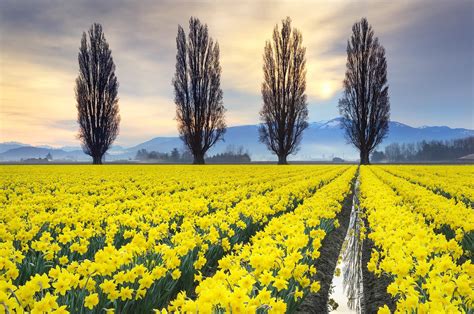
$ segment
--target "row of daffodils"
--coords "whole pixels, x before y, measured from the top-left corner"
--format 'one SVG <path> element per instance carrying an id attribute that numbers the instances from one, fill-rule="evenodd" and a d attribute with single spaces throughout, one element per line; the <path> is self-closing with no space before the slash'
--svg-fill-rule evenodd
<path id="1" fill-rule="evenodd" d="M 371 254 L 371 260 L 367 266 L 369 270 L 380 276 L 389 276 L 392 280 L 386 291 L 396 300 L 396 312 L 421 313 L 454 313 L 471 311 L 474 305 L 474 266 L 471 262 L 472 254 L 472 246 L 466 249 L 462 244 L 464 238 L 471 236 L 474 228 L 474 215 L 471 207 L 459 199 L 438 188 L 427 179 L 435 180 L 433 175 L 410 177 L 412 182 L 407 181 L 411 171 L 402 166 L 362 166 L 360 172 L 360 183 L 361 203 L 366 219 L 369 239 L 373 240 L 375 248 Z M 467 171 L 462 175 L 462 169 L 457 169 L 463 179 L 458 184 L 469 181 Z M 425 168 L 416 170 L 422 172 L 436 171 L 437 167 Z M 454 232 L 452 237 L 443 232 L 443 228 L 448 228 Z M 388 313 L 387 305 L 379 310 Z M 469 196 L 462 194 L 464 200 Z"/>
<path id="2" fill-rule="evenodd" d="M 199 167 L 171 166 L 161 167 L 145 166 L 93 167 L 45 166 L 41 167 L 5 167 L 2 181 L 0 217 L 0 300 L 2 312 L 102 312 L 109 309 L 119 312 L 149 312 L 178 306 L 184 295 L 192 296 L 201 289 L 196 287 L 203 278 L 210 277 L 230 259 L 240 256 L 250 240 L 254 244 L 261 235 L 260 230 L 268 230 L 283 217 L 294 219 L 289 213 L 299 213 L 308 200 L 336 182 L 347 182 L 341 188 L 346 189 L 356 167 L 337 166 L 283 167 L 259 166 L 213 166 Z M 324 232 L 313 230 L 311 236 L 315 243 L 300 243 L 307 238 L 295 239 L 288 252 L 293 252 L 293 246 L 311 245 L 307 250 L 316 257 L 319 238 Z M 301 298 L 301 293 L 308 291 L 308 274 L 316 270 L 299 266 L 297 270 L 300 287 L 295 299 Z M 270 295 L 266 308 L 277 312 L 286 306 L 287 299 Z M 302 225 L 295 222 L 280 226 L 283 230 Z M 339 201 L 340 195 L 332 191 L 337 199 L 326 201 L 323 205 Z M 278 280 L 289 280 L 283 272 Z M 315 219 L 313 229 L 319 226 L 319 219 Z M 294 255 L 295 263 L 300 261 L 299 255 Z M 239 307 L 251 306 L 243 301 Z M 311 283 L 312 290 L 316 290 L 316 283 Z"/>
<path id="3" fill-rule="evenodd" d="M 458 232 L 459 237 L 474 230 L 474 215 L 472 215 L 472 208 L 467 204 L 453 197 L 451 198 L 436 193 L 422 185 L 412 183 L 387 171 L 393 168 L 395 174 L 400 167 L 387 167 L 383 168 L 377 167 L 373 167 L 373 171 L 379 176 L 384 183 L 390 186 L 407 202 L 412 205 L 413 210 L 420 212 L 431 222 L 437 227 L 440 228 L 444 226 L 448 226 Z M 469 181 L 473 181 L 472 177 L 466 173 L 463 180 L 459 180 L 458 184 L 452 184 L 454 189 L 457 185 L 461 186 Z M 437 181 L 443 181 L 443 177 L 439 177 Z"/>
<path id="4" fill-rule="evenodd" d="M 382 168 L 395 175 L 422 186 L 430 190 L 443 195 L 463 202 L 472 207 L 474 204 L 474 180 L 471 179 L 474 177 L 474 167 L 470 166 L 416 166 L 387 166 Z"/>

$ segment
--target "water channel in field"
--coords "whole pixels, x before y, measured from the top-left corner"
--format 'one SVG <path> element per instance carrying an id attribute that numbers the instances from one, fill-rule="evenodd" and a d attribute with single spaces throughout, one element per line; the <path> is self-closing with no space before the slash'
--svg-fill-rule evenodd
<path id="1" fill-rule="evenodd" d="M 362 307 L 361 309 L 363 295 L 362 274 L 362 245 L 363 241 L 360 238 L 361 227 L 363 223 L 360 217 L 358 196 L 359 194 L 359 181 L 357 178 L 353 199 L 349 226 L 340 252 L 336 269 L 332 282 L 332 289 L 329 299 L 330 313 L 362 313 Z"/>

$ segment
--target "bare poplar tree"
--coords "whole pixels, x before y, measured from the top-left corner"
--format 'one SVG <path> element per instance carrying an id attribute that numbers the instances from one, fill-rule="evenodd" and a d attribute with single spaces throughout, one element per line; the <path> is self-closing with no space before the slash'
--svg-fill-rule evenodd
<path id="1" fill-rule="evenodd" d="M 288 16 L 282 23 L 281 32 L 276 24 L 273 33 L 273 42 L 267 41 L 265 47 L 263 58 L 264 81 L 261 88 L 263 101 L 263 107 L 260 113 L 262 123 L 259 129 L 260 141 L 266 145 L 268 149 L 278 156 L 278 164 L 287 164 L 287 156 L 296 153 L 301 140 L 303 131 L 308 127 L 308 112 L 305 92 L 306 88 L 305 49 L 302 45 L 302 36 L 298 29 L 291 29 L 291 20 Z"/>
<path id="2" fill-rule="evenodd" d="M 223 95 L 220 85 L 221 67 L 219 61 L 219 48 L 218 43 L 213 41 L 208 34 L 208 26 L 204 25 L 196 18 L 191 17 L 189 23 L 189 34 L 187 40 L 183 28 L 179 25 L 176 41 L 177 45 L 176 66 L 176 72 L 173 80 L 176 108 L 176 115 L 180 137 L 192 153 L 194 157 L 193 164 L 204 164 L 204 157 L 206 153 L 218 140 L 222 139 L 226 126 L 224 118 L 225 109 L 222 102 Z"/>
<path id="3" fill-rule="evenodd" d="M 118 99 L 118 83 L 115 74 L 115 66 L 111 55 L 111 51 L 102 31 L 102 27 L 99 23 L 94 23 L 89 30 L 88 37 L 84 31 L 82 38 L 78 57 L 79 67 L 79 75 L 76 80 L 76 86 L 75 91 L 77 104 L 79 129 L 79 135 L 84 153 L 90 155 L 93 159 L 93 164 L 101 164 L 103 156 L 110 147 L 118 135 L 120 118 L 119 114 Z"/>
<path id="4" fill-rule="evenodd" d="M 360 22 L 355 23 L 352 28 L 352 35 L 347 45 L 347 61 L 345 78 L 343 82 L 344 89 L 343 96 L 339 101 L 339 110 L 344 119 L 342 123 L 348 142 L 353 144 L 360 152 L 360 164 L 369 164 L 370 153 L 381 143 L 388 133 L 388 124 L 390 116 L 390 106 L 387 79 L 387 65 L 385 55 L 385 49 L 380 44 L 367 20 L 363 17 Z"/>

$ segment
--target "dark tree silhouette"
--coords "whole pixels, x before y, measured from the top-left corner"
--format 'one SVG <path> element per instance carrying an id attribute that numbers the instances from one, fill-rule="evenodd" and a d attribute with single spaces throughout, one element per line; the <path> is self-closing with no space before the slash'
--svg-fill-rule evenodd
<path id="1" fill-rule="evenodd" d="M 387 79 L 387 66 L 384 49 L 379 42 L 367 20 L 363 18 L 360 22 L 355 23 L 352 28 L 353 33 L 347 45 L 347 58 L 345 78 L 343 82 L 344 89 L 343 96 L 339 101 L 339 110 L 344 119 L 342 123 L 348 142 L 353 144 L 360 152 L 360 164 L 369 164 L 369 157 L 371 153 L 382 141 L 388 133 L 388 124 L 390 116 L 390 108 Z"/>
<path id="2" fill-rule="evenodd" d="M 264 81 L 261 88 L 263 101 L 263 107 L 260 113 L 262 123 L 259 129 L 260 141 L 266 145 L 268 149 L 278 156 L 278 164 L 287 164 L 287 156 L 296 153 L 304 131 L 307 127 L 308 112 L 305 92 L 306 86 L 305 53 L 306 49 L 302 45 L 302 36 L 298 29 L 291 29 L 291 20 L 288 16 L 282 23 L 281 32 L 276 24 L 273 33 L 273 41 L 267 41 L 265 47 L 263 58 Z"/>
<path id="3" fill-rule="evenodd" d="M 221 68 L 219 61 L 219 45 L 209 37 L 207 25 L 203 25 L 197 18 L 191 17 L 189 23 L 189 35 L 187 40 L 183 28 L 179 25 L 176 41 L 177 45 L 176 66 L 176 72 L 173 80 L 179 135 L 194 156 L 193 164 L 204 164 L 204 157 L 209 148 L 222 138 L 226 128 L 224 117 L 225 110 L 222 99 L 223 95 L 220 85 Z"/>
<path id="4" fill-rule="evenodd" d="M 179 161 L 180 157 L 181 157 L 178 148 L 173 148 L 173 149 L 170 154 L 170 158 L 171 160 L 176 162 Z"/>
<path id="5" fill-rule="evenodd" d="M 93 164 L 101 164 L 103 156 L 109 148 L 118 135 L 120 118 L 119 114 L 118 99 L 118 83 L 115 74 L 115 66 L 111 55 L 111 51 L 105 38 L 100 24 L 96 23 L 91 26 L 87 36 L 85 32 L 83 34 L 78 58 L 79 66 L 79 75 L 76 80 L 76 89 L 75 89 L 78 113 L 78 122 L 80 127 L 79 135 L 84 153 L 90 155 L 93 159 Z"/>

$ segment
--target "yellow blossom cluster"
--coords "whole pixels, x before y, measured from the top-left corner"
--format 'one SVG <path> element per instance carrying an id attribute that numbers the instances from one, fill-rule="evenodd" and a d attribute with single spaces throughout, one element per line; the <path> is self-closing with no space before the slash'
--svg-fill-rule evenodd
<path id="1" fill-rule="evenodd" d="M 432 198 L 412 183 L 399 181 L 396 177 L 376 166 L 362 166 L 360 172 L 360 185 L 361 203 L 366 219 L 369 239 L 373 240 L 375 248 L 372 252 L 370 261 L 367 266 L 369 270 L 380 276 L 389 276 L 392 280 L 386 291 L 396 299 L 397 312 L 426 313 L 463 313 L 473 309 L 474 303 L 474 267 L 459 242 L 460 238 L 448 238 L 436 228 L 441 223 L 449 223 L 459 235 L 470 230 L 473 226 L 461 221 L 472 222 L 473 212 L 466 212 L 465 208 L 453 201 L 440 199 L 431 191 L 424 189 L 428 193 L 434 194 Z M 422 199 L 415 197 L 414 193 L 420 193 L 428 200 L 435 202 L 430 204 Z M 465 216 L 456 218 L 448 213 L 451 209 L 458 215 L 463 212 Z M 385 314 L 389 309 L 385 306 L 378 311 Z"/>
<path id="2" fill-rule="evenodd" d="M 404 165 L 402 166 L 383 166 L 382 169 L 395 175 L 408 180 L 413 183 L 419 184 L 437 193 L 451 197 L 464 202 L 472 207 L 474 204 L 474 180 L 471 179 L 474 177 L 474 167 L 465 165 L 461 166 L 445 166 L 441 167 L 425 166 L 419 166 Z"/>
<path id="3" fill-rule="evenodd" d="M 418 184 L 410 182 L 402 178 L 396 176 L 384 170 L 385 168 L 374 166 L 373 171 L 383 182 L 391 187 L 402 197 L 404 202 L 412 205 L 413 210 L 420 212 L 430 221 L 432 221 L 435 227 L 440 228 L 445 225 L 457 231 L 459 239 L 466 233 L 474 231 L 474 216 L 472 213 L 473 208 L 469 207 L 464 202 L 435 193 L 431 190 Z M 473 181 L 467 172 L 465 176 L 458 184 L 464 184 L 461 182 Z M 437 179 L 442 181 L 442 178 Z"/>
<path id="4" fill-rule="evenodd" d="M 319 255 L 319 250 L 322 240 L 326 234 L 325 229 L 333 226 L 336 215 L 341 209 L 343 201 L 350 190 L 351 182 L 355 175 L 356 167 L 351 167 L 342 174 L 326 185 L 316 190 L 315 194 L 307 198 L 293 211 L 272 219 L 264 229 L 251 238 L 250 242 L 220 260 L 217 272 L 212 276 L 202 280 L 196 289 L 197 296 L 195 300 L 181 292 L 175 300 L 170 303 L 169 311 L 210 313 L 224 310 L 231 313 L 254 313 L 258 311 L 266 311 L 273 313 L 293 312 L 298 302 L 310 291 L 314 293 L 319 290 L 320 283 L 314 280 L 315 269 L 314 264 Z"/>
<path id="5" fill-rule="evenodd" d="M 250 239 L 259 239 L 261 230 L 293 211 L 298 212 L 303 202 L 325 187 L 355 171 L 355 167 L 343 166 L 298 166 L 286 167 L 264 166 L 123 166 L 2 166 L 0 197 L 0 301 L 0 312 L 78 312 L 85 308 L 97 312 L 110 309 L 120 312 L 146 312 L 167 307 L 180 291 L 192 292 L 201 278 L 213 273 L 233 256 L 239 256 Z M 314 229 L 311 235 L 290 240 L 290 248 L 295 251 L 310 242 L 316 247 L 321 235 Z M 315 269 L 300 268 L 290 274 L 300 281 Z M 301 232 L 302 224 L 295 221 L 294 232 Z M 302 290 L 293 290 L 296 299 L 301 298 Z M 329 199 L 322 203 L 336 205 L 335 200 Z M 280 302 L 273 309 L 287 305 Z M 282 230 L 289 226 L 285 221 Z M 292 259 L 299 261 L 299 254 Z"/>

